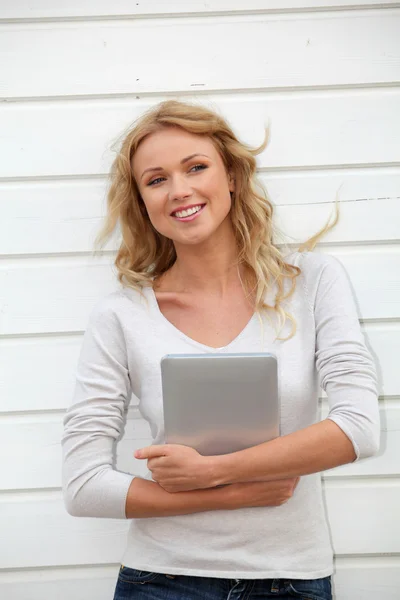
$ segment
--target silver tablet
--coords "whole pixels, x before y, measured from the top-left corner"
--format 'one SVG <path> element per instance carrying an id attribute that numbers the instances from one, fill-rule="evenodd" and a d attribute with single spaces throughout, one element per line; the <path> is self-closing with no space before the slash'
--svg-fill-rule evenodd
<path id="1" fill-rule="evenodd" d="M 161 363 L 165 433 L 165 443 L 183 444 L 195 448 L 201 455 L 215 455 L 238 451 L 271 440 L 279 435 L 280 416 L 276 357 L 269 353 L 222 354 L 215 353 L 203 354 L 172 354 L 164 356 Z"/>

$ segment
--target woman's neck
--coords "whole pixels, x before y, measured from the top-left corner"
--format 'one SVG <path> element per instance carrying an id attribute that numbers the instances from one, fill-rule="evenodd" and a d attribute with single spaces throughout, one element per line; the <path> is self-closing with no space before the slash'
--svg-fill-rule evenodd
<path id="1" fill-rule="evenodd" d="M 177 257 L 173 266 L 162 276 L 158 279 L 155 287 L 166 291 L 195 293 L 199 292 L 221 296 L 225 295 L 241 284 L 241 277 L 245 275 L 243 265 L 239 265 L 237 247 L 233 237 L 228 241 L 224 240 L 218 243 L 215 239 L 209 243 L 200 245 L 182 245 L 176 246 Z"/>

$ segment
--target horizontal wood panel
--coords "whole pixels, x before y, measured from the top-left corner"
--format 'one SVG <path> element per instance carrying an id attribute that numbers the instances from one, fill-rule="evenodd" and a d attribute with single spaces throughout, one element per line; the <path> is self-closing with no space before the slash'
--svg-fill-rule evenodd
<path id="1" fill-rule="evenodd" d="M 231 16 L 201 19 L 201 17 L 169 20 L 139 20 L 105 21 L 101 24 L 77 22 L 4 26 L 0 39 L 0 61 L 2 65 L 2 95 L 9 98 L 134 93 L 156 93 L 205 90 L 271 88 L 392 83 L 400 80 L 400 47 L 398 40 L 400 13 L 396 8 L 379 11 L 329 13 L 323 18 L 309 14 L 288 16 L 284 18 Z M 182 48 L 201 48 L 201 60 L 194 60 L 192 53 L 182 52 Z M 148 43 L 157 35 L 157 43 Z M 12 47 L 12 61 L 7 59 Z M 238 65 L 247 65 L 239 71 Z M 30 61 L 25 60 L 29 51 Z"/>
<path id="2" fill-rule="evenodd" d="M 0 184 L 0 210 L 4 217 L 0 223 L 0 254 L 18 254 L 92 251 L 94 238 L 100 226 L 102 217 L 105 211 L 106 182 L 96 180 L 72 182 L 64 181 L 60 182 L 20 184 Z"/>
<path id="3" fill-rule="evenodd" d="M 66 600 L 112 600 L 119 569 L 119 565 L 112 566 L 90 567 L 77 568 L 73 567 L 58 569 L 53 568 L 42 570 L 15 571 L 0 573 L 0 595 L 4 598 L 11 600 L 45 600 L 49 599 Z"/>
<path id="4" fill-rule="evenodd" d="M 72 258 L 52 260 L 47 258 L 32 260 L 30 264 L 22 263 L 5 266 L 0 264 L 0 334 L 8 334 L 66 332 L 84 330 L 88 316 L 97 299 L 115 290 L 118 286 L 113 271 L 112 260 L 108 257 L 96 259 L 78 257 Z M 26 302 L 28 296 L 30 301 Z"/>
<path id="5" fill-rule="evenodd" d="M 4 261 L 0 268 L 0 334 L 28 334 L 79 331 L 85 328 L 90 311 L 97 300 L 118 287 L 116 281 L 111 255 L 94 259 L 78 257 L 30 259 L 29 264 L 25 261 Z M 361 319 L 397 318 L 400 316 L 400 288 L 399 284 L 400 262 L 400 247 L 383 246 L 381 247 L 367 246 L 361 249 L 356 247 L 340 248 L 333 247 L 328 253 L 336 256 L 343 264 L 349 275 L 358 303 Z"/>
<path id="6" fill-rule="evenodd" d="M 120 519 L 86 519 L 72 517 L 66 512 L 60 492 L 42 492 L 29 496 L 25 493 L 0 495 L 0 522 L 2 531 L 9 543 L 0 546 L 0 563 L 2 568 L 49 566 L 76 564 L 116 563 L 121 558 L 125 543 L 128 521 Z"/>
<path id="7" fill-rule="evenodd" d="M 269 11 L 316 9 L 367 7 L 374 7 L 389 6 L 399 4 L 394 0 L 389 0 L 385 2 L 377 2 L 373 0 L 366 0 L 359 2 L 348 0 L 248 0 L 244 6 L 242 0 L 209 0 L 205 2 L 201 0 L 177 0 L 169 1 L 166 11 L 165 0 L 147 0 L 143 2 L 131 2 L 131 0 L 114 0 L 112 4 L 107 0 L 74 0 L 54 3 L 49 0 L 37 0 L 33 3 L 28 0 L 13 0 L 13 2 L 5 2 L 0 5 L 0 19 L 28 19 L 47 18 L 120 16 L 127 15 L 131 16 L 154 15 L 167 15 L 195 13 L 232 12 Z"/>
<path id="8" fill-rule="evenodd" d="M 373 556 L 368 558 L 363 557 L 345 558 L 336 558 L 335 565 L 335 573 L 333 577 L 335 600 L 376 600 L 380 598 L 387 600 L 398 600 L 400 585 L 400 557 L 377 557 Z"/>
<path id="9" fill-rule="evenodd" d="M 399 198 L 378 200 L 343 202 L 340 206 L 340 217 L 337 226 L 323 238 L 323 243 L 345 243 L 389 241 L 397 241 L 400 236 L 399 228 L 400 222 L 400 194 Z M 278 207 L 275 223 L 284 235 L 284 239 L 291 243 L 296 243 L 306 240 L 323 227 L 332 215 L 331 220 L 333 222 L 334 210 L 334 205 L 319 204 L 315 205 L 299 205 Z"/>
<path id="10" fill-rule="evenodd" d="M 0 547 L 0 563 L 3 568 L 11 568 L 118 562 L 124 549 L 128 524 L 125 520 L 74 518 L 67 514 L 59 492 L 43 492 L 30 495 L 24 493 L 3 494 L 0 498 L 0 526 L 3 537 L 9 541 Z M 339 554 L 400 553 L 400 520 L 394 519 L 400 500 L 400 480 L 386 480 L 354 483 L 328 480 L 325 484 L 327 505 L 335 552 Z"/>
<path id="11" fill-rule="evenodd" d="M 66 408 L 70 403 L 74 388 L 75 372 L 83 337 L 81 333 L 69 335 L 42 337 L 28 337 L 24 339 L 0 339 L 0 381 L 1 411 L 20 411 L 57 410 Z"/>
<path id="12" fill-rule="evenodd" d="M 76 366 L 82 341 L 82 334 L 6 339 L 0 340 L 0 393 L 1 399 L 0 412 L 40 411 L 47 410 L 63 410 L 70 404 L 73 393 Z M 372 351 L 378 366 L 379 376 L 379 392 L 381 396 L 400 396 L 400 379 L 398 365 L 398 357 L 400 353 L 400 326 L 395 323 L 367 324 L 362 326 L 369 347 Z M 131 406 L 136 405 L 136 400 L 132 398 Z"/>
<path id="13" fill-rule="evenodd" d="M 63 415 L 44 415 L 20 417 L 11 417 L 0 419 L 0 471 L 2 475 L 0 482 L 0 490 L 11 490 L 41 488 L 54 488 L 61 487 L 61 450 L 60 443 L 63 430 L 62 420 Z M 386 476 L 400 475 L 400 466 L 398 458 L 400 454 L 400 404 L 395 402 L 388 402 L 387 404 L 381 403 L 381 417 L 382 431 L 381 450 L 377 456 L 328 471 L 325 476 Z M 133 453 L 136 449 L 152 444 L 152 440 L 148 423 L 142 419 L 129 417 L 126 422 L 124 435 L 118 446 L 118 457 L 117 466 L 118 470 L 140 476 L 145 476 L 147 469 L 147 461 L 134 460 Z M 323 418 L 327 412 L 324 406 Z"/>
<path id="14" fill-rule="evenodd" d="M 264 128 L 269 118 L 271 125 L 271 142 L 258 159 L 259 168 L 291 168 L 396 163 L 400 156 L 400 121 L 397 116 L 400 103 L 400 89 L 382 88 L 372 90 L 286 93 L 276 94 L 258 93 L 210 95 L 201 99 L 202 104 L 220 112 L 226 117 L 242 140 L 253 145 L 259 145 L 263 141 Z M 3 103 L 0 107 L 0 127 L 8 148 L 0 164 L 0 178 L 42 176 L 70 176 L 107 173 L 114 158 L 118 140 L 143 111 L 158 103 L 162 98 L 142 99 L 117 98 L 107 100 L 31 103 Z M 41 139 L 41 152 L 37 151 L 37 141 Z M 193 95 L 187 100 L 197 100 Z"/>
<path id="15" fill-rule="evenodd" d="M 7 490 L 61 487 L 61 438 L 63 431 L 62 419 L 63 415 L 23 416 L 18 419 L 12 418 L 0 419 L 0 432 L 5 434 L 0 440 L 0 467 L 2 474 L 0 485 L 0 489 Z M 147 471 L 147 461 L 139 461 L 133 457 L 133 452 L 137 449 L 151 444 L 151 435 L 147 422 L 141 418 L 127 418 L 124 435 L 118 446 L 118 455 L 117 468 L 122 471 L 131 473 L 138 476 L 144 477 Z"/>
<path id="16" fill-rule="evenodd" d="M 394 518 L 400 498 L 400 484 L 398 480 L 389 480 L 376 483 L 366 480 L 362 482 L 341 482 L 329 480 L 325 482 L 327 509 L 334 549 L 337 554 L 359 554 L 400 553 L 400 520 Z"/>
<path id="17" fill-rule="evenodd" d="M 85 567 L 67 567 L 60 569 L 18 570 L 0 573 L 0 591 L 4 597 L 14 600 L 42 600 L 46 598 L 57 598 L 57 600 L 86 600 L 91 597 L 100 600 L 111 600 L 118 575 L 119 564 L 112 565 Z M 358 557 L 352 559 L 337 557 L 335 561 L 335 573 L 333 577 L 335 600 L 376 600 L 382 598 L 386 600 L 398 600 L 398 592 L 400 588 L 400 559 L 396 557 L 383 557 Z"/>
<path id="18" fill-rule="evenodd" d="M 260 172 L 260 177 L 266 188 L 273 203 L 278 206 L 328 203 L 334 201 L 336 197 L 341 201 L 355 201 L 398 198 L 400 194 L 400 169 L 396 167 L 386 167 L 380 166 L 376 168 L 328 169 L 293 171 Z M 2 187 L 0 183 L 0 198 L 2 194 Z"/>
<path id="19" fill-rule="evenodd" d="M 360 315 L 362 319 L 396 318 L 400 316 L 399 310 L 400 306 L 400 287 L 399 283 L 400 265 L 400 246 L 375 247 L 373 246 L 365 247 L 365 251 L 360 251 L 356 246 L 344 249 L 339 247 L 329 248 L 329 253 L 335 256 L 341 261 L 347 272 L 356 300 Z"/>
<path id="20" fill-rule="evenodd" d="M 269 180 L 272 185 L 271 201 L 276 205 L 275 223 L 285 235 L 287 242 L 302 242 L 324 225 L 333 212 L 333 206 L 327 199 L 334 200 L 336 191 L 341 201 L 340 209 L 341 217 L 336 227 L 324 238 L 323 242 L 358 242 L 395 240 L 399 238 L 400 210 L 400 170 L 382 168 L 382 172 L 378 169 L 371 169 L 366 178 L 370 182 L 374 173 L 376 199 L 372 199 L 369 191 L 368 200 L 362 192 L 367 190 L 360 183 L 366 176 L 358 174 L 359 185 L 355 187 L 352 179 L 356 178 L 357 168 L 351 177 L 346 171 L 342 176 L 342 184 L 338 183 L 341 175 L 325 176 L 327 180 L 324 190 L 322 178 L 315 175 L 294 178 L 298 184 L 298 191 L 292 189 L 294 182 L 291 176 L 270 179 L 263 175 L 260 179 L 269 188 Z M 12 183 L 0 185 L 0 254 L 9 255 L 73 252 L 88 252 L 92 250 L 95 236 L 100 228 L 105 212 L 106 184 L 101 180 L 78 181 L 69 182 L 49 182 L 18 184 Z M 116 236 L 104 248 L 111 251 L 117 248 L 118 240 Z M 384 197 L 390 187 L 394 197 Z M 338 191 L 340 184 L 347 192 Z M 333 191 L 334 180 L 337 184 L 337 190 Z M 278 244 L 281 240 L 279 234 L 275 239 Z M 356 198 L 349 199 L 356 192 Z"/>

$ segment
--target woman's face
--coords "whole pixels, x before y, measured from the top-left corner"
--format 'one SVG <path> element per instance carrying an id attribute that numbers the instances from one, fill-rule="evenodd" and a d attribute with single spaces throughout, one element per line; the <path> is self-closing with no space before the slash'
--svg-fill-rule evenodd
<path id="1" fill-rule="evenodd" d="M 209 137 L 189 133 L 179 128 L 169 127 L 147 136 L 138 147 L 133 160 L 133 173 L 152 225 L 161 234 L 179 244 L 197 244 L 205 241 L 218 232 L 232 227 L 228 216 L 231 208 L 231 199 L 230 192 L 234 190 L 234 181 L 227 173 L 221 157 Z"/>

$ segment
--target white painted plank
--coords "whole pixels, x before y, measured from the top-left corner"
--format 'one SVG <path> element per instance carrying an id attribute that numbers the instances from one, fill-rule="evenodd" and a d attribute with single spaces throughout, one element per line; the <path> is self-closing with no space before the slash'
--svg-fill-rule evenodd
<path id="1" fill-rule="evenodd" d="M 340 217 L 336 227 L 325 235 L 322 243 L 349 243 L 362 242 L 397 241 L 400 236 L 400 193 L 398 198 L 377 200 L 344 202 L 340 204 Z M 323 227 L 332 215 L 332 221 L 334 214 L 334 204 L 324 204 L 310 205 L 302 204 L 291 206 L 280 206 L 276 212 L 275 223 L 284 235 L 284 239 L 291 243 L 298 243 L 307 239 Z"/>
<path id="2" fill-rule="evenodd" d="M 60 442 L 63 430 L 62 422 L 63 414 L 52 415 L 44 414 L 0 418 L 0 471 L 2 475 L 0 481 L 0 490 L 12 490 L 61 487 L 61 451 Z M 387 403 L 381 402 L 381 414 L 382 432 L 381 449 L 378 455 L 372 458 L 331 470 L 326 473 L 326 477 L 353 476 L 389 476 L 400 475 L 400 464 L 398 458 L 400 454 L 400 402 L 388 401 Z M 117 469 L 143 477 L 146 472 L 146 461 L 135 460 L 132 453 L 137 449 L 151 444 L 151 435 L 147 422 L 140 418 L 129 416 L 126 422 L 124 434 L 117 447 Z M 327 411 L 325 405 L 322 416 L 326 417 Z"/>
<path id="3" fill-rule="evenodd" d="M 379 599 L 392 600 L 398 600 L 400 587 L 400 557 L 362 557 L 342 558 L 338 557 L 335 562 L 335 574 L 333 578 L 334 587 L 335 600 L 375 600 Z"/>
<path id="4" fill-rule="evenodd" d="M 344 248 L 336 245 L 329 249 L 329 253 L 335 256 L 341 261 L 347 272 L 359 310 L 360 318 L 367 319 L 398 318 L 400 305 L 400 287 L 399 283 L 400 265 L 400 246 L 386 246 L 376 247 L 372 245 L 364 247 L 362 251 L 355 246 Z"/>
<path id="5" fill-rule="evenodd" d="M 57 600 L 86 600 L 91 597 L 100 600 L 110 600 L 113 595 L 118 575 L 119 564 L 113 565 L 82 567 L 70 567 L 45 569 L 0 571 L 0 592 L 4 598 L 15 600 L 42 600 L 46 598 L 57 598 Z M 335 600 L 374 600 L 382 598 L 386 600 L 398 600 L 398 592 L 400 588 L 400 557 L 382 557 L 366 557 L 348 558 L 336 557 L 335 564 L 335 572 L 333 579 L 334 596 Z"/>
<path id="6" fill-rule="evenodd" d="M 129 0 L 113 0 L 112 4 L 107 0 L 73 0 L 55 3 L 51 0 L 37 0 L 33 3 L 29 0 L 13 0 L 13 2 L 3 2 L 0 6 L 0 19 L 30 19 L 51 18 L 121 16 L 168 15 L 195 13 L 206 14 L 217 12 L 286 11 L 290 10 L 319 9 L 366 7 L 377 7 L 394 5 L 399 4 L 394 0 L 389 0 L 385 2 L 377 2 L 373 0 L 365 0 L 361 2 L 349 0 L 248 0 L 244 6 L 242 0 L 191 0 L 170 0 L 166 8 L 165 0 L 147 0 L 143 2 L 133 2 Z"/>
<path id="7" fill-rule="evenodd" d="M 370 90 L 345 91 L 345 90 L 272 94 L 263 93 L 225 94 L 202 97 L 200 103 L 224 114 L 242 141 L 258 146 L 263 140 L 264 128 L 269 118 L 271 123 L 271 143 L 258 158 L 258 167 L 272 169 L 335 166 L 370 165 L 399 162 L 400 158 L 400 120 L 397 115 L 400 102 L 400 89 L 381 88 Z M 105 100 L 33 103 L 3 103 L 0 107 L 0 128 L 8 146 L 0 163 L 0 178 L 43 176 L 70 176 L 107 173 L 115 156 L 115 145 L 119 137 L 142 112 L 165 98 L 149 99 L 114 98 Z M 199 102 L 198 97 L 180 98 Z M 37 152 L 37 142 L 41 139 L 41 151 Z"/>
<path id="8" fill-rule="evenodd" d="M 76 365 L 82 341 L 82 334 L 38 336 L 22 338 L 0 339 L 0 395 L 1 399 L 0 414 L 6 412 L 62 410 L 68 406 L 72 398 Z M 362 326 L 368 345 L 373 353 L 379 369 L 379 392 L 381 396 L 400 396 L 400 378 L 398 366 L 398 357 L 400 353 L 400 323 L 367 323 Z M 136 405 L 136 400 L 131 400 L 131 406 Z"/>
<path id="9" fill-rule="evenodd" d="M 42 492 L 30 495 L 26 493 L 0 495 L 0 523 L 3 539 L 8 539 L 7 544 L 0 544 L 0 563 L 2 568 L 28 567 L 89 564 L 116 562 L 120 559 L 125 543 L 128 521 L 116 519 L 83 519 L 70 516 L 66 511 L 62 500 L 61 492 Z"/>
<path id="10" fill-rule="evenodd" d="M 21 570 L 0 573 L 0 597 L 9 600 L 48 600 L 52 599 L 61 600 L 112 600 L 118 575 L 119 565 L 114 566 L 73 567 L 59 569 Z"/>
<path id="11" fill-rule="evenodd" d="M 66 408 L 70 403 L 73 393 L 75 377 L 75 372 L 83 337 L 80 333 L 43 337 L 29 337 L 22 339 L 0 339 L 0 410 L 16 412 L 23 411 L 52 410 L 58 410 Z"/>
<path id="12" fill-rule="evenodd" d="M 0 40 L 0 61 L 2 65 L 2 95 L 7 98 L 51 97 L 85 95 L 158 93 L 182 91 L 190 92 L 229 89 L 253 89 L 386 83 L 399 82 L 400 46 L 398 32 L 400 25 L 400 9 L 377 11 L 328 13 L 322 18 L 309 13 L 280 16 L 236 16 L 148 20 L 122 20 L 98 22 L 58 22 L 22 25 L 3 25 Z M 195 59 L 191 52 L 182 52 L 182 48 L 196 48 L 201 47 L 201 60 Z M 12 60 L 8 59 L 11 48 Z"/>
<path id="13" fill-rule="evenodd" d="M 276 206 L 282 206 L 302 204 L 317 204 L 333 202 L 337 196 L 340 201 L 346 202 L 368 200 L 397 198 L 400 194 L 400 169 L 396 167 L 385 167 L 381 166 L 377 168 L 335 169 L 326 169 L 295 171 L 276 171 L 275 173 L 268 169 L 266 173 L 260 171 L 260 177 L 266 188 L 271 199 Z M 0 184 L 0 196 L 2 188 Z"/>
<path id="14" fill-rule="evenodd" d="M 119 288 L 113 270 L 113 260 L 109 257 L 94 259 L 87 257 L 70 257 L 56 260 L 46 258 L 32 260 L 28 266 L 23 260 L 17 264 L 0 266 L 0 334 L 65 332 L 85 329 L 88 315 L 97 299 Z M 25 301 L 29 296 L 29 302 Z"/>
<path id="15" fill-rule="evenodd" d="M 76 331 L 85 329 L 89 313 L 96 301 L 119 287 L 115 277 L 112 256 L 105 256 L 94 259 L 74 257 L 51 259 L 47 258 L 39 259 L 4 261 L 0 268 L 0 334 L 31 334 Z M 354 247 L 329 249 L 329 253 L 338 257 L 348 272 L 359 305 L 360 319 L 398 318 L 400 314 L 400 288 L 399 284 L 400 262 L 400 247 L 381 246 L 368 246 L 361 248 Z"/>
<path id="16" fill-rule="evenodd" d="M 382 480 L 375 482 L 366 480 L 362 481 L 335 481 L 329 480 L 325 481 L 327 511 L 335 553 L 348 555 L 353 554 L 359 554 L 400 553 L 400 520 L 393 516 L 397 514 L 400 498 L 400 480 Z"/>
<path id="17" fill-rule="evenodd" d="M 94 238 L 100 228 L 105 212 L 105 182 L 93 180 L 78 182 L 53 182 L 22 184 L 11 183 L 0 185 L 0 255 L 13 255 L 68 252 L 89 252 L 93 250 Z M 341 200 L 339 221 L 336 227 L 324 237 L 324 242 L 372 242 L 395 240 L 399 239 L 400 213 L 400 177 L 396 197 L 385 198 L 380 194 L 379 199 L 368 199 Z M 333 213 L 334 206 L 330 202 L 312 203 L 305 190 L 314 183 L 308 179 L 304 182 L 303 203 L 298 202 L 301 190 L 295 195 L 296 203 L 282 204 L 282 194 L 277 191 L 280 202 L 274 214 L 274 222 L 281 232 L 273 239 L 278 244 L 284 239 L 289 243 L 304 241 L 322 227 Z M 104 250 L 116 250 L 118 246 L 117 233 Z M 381 181 L 384 189 L 387 175 L 374 168 L 376 178 Z M 281 179 L 285 191 L 286 179 Z"/>
<path id="18" fill-rule="evenodd" d="M 35 182 L 27 184 L 0 184 L 0 213 L 2 217 L 0 224 L 0 254 L 14 254 L 92 251 L 94 238 L 100 226 L 105 210 L 106 182 L 94 179 L 87 181 Z"/>
<path id="19" fill-rule="evenodd" d="M 43 415 L 12 417 L 0 419 L 0 471 L 2 475 L 0 482 L 0 490 L 8 490 L 43 488 L 61 488 L 61 438 L 63 430 L 62 419 L 64 414 L 50 415 Z M 151 444 L 151 436 L 148 424 L 145 420 L 134 416 L 127 419 L 124 434 L 117 448 L 117 469 L 140 476 L 146 476 L 146 461 L 139 461 L 133 457 L 133 452 L 137 449 Z"/>
<path id="20" fill-rule="evenodd" d="M 36 493 L 5 493 L 0 498 L 0 527 L 3 537 L 9 541 L 0 547 L 0 563 L 4 569 L 11 568 L 108 563 L 117 563 L 122 555 L 128 523 L 124 520 L 74 518 L 67 514 L 59 492 L 40 492 Z M 371 481 L 341 481 L 329 480 L 325 482 L 327 505 L 335 552 L 339 554 L 400 553 L 400 520 L 392 518 L 397 512 L 400 500 L 400 480 L 383 479 Z"/>

